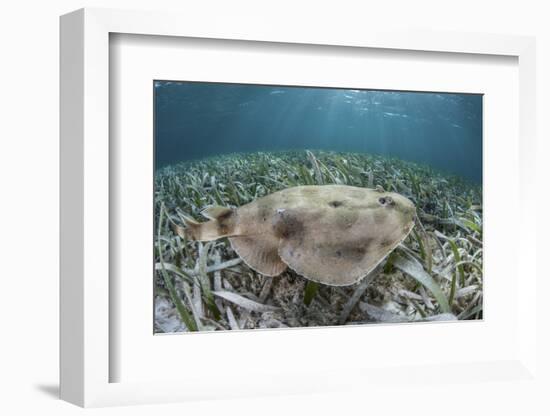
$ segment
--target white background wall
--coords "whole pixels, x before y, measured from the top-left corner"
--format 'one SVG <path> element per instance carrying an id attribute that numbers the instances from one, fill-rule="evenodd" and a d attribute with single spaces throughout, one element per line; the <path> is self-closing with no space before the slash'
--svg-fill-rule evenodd
<path id="1" fill-rule="evenodd" d="M 398 0 L 328 1 L 233 1 L 104 0 L 73 1 L 65 0 L 5 0 L 0 8 L 0 79 L 3 83 L 0 93 L 0 280 L 2 287 L 0 294 L 0 413 L 7 415 L 28 414 L 80 414 L 80 409 L 57 400 L 58 366 L 58 164 L 58 16 L 83 6 L 173 10 L 204 14 L 221 13 L 229 19 L 236 14 L 247 14 L 252 18 L 279 21 L 283 28 L 287 21 L 302 23 L 305 31 L 311 20 L 323 20 L 328 26 L 379 25 L 431 28 L 449 30 L 536 35 L 538 40 L 538 74 L 539 188 L 541 192 L 538 206 L 532 208 L 545 215 L 548 211 L 544 188 L 548 191 L 549 126 L 550 106 L 546 98 L 550 92 L 550 13 L 545 8 L 545 1 L 466 0 L 456 1 Z M 361 397 L 338 394 L 327 396 L 291 397 L 94 410 L 95 414 L 148 414 L 155 412 L 198 414 L 343 414 L 347 413 L 422 414 L 550 414 L 550 408 L 543 391 L 504 383 L 493 383 L 474 390 L 469 385 L 435 386 L 424 394 L 387 391 L 386 395 L 373 397 L 367 392 Z M 540 362 L 548 378 L 548 334 L 540 330 L 540 337 L 543 341 Z M 548 245 L 541 236 L 549 234 L 548 223 L 542 220 L 538 245 L 543 265 Z M 539 304 L 539 318 L 548 327 L 548 313 L 545 305 Z M 548 282 L 537 288 L 539 293 L 550 293 Z"/>

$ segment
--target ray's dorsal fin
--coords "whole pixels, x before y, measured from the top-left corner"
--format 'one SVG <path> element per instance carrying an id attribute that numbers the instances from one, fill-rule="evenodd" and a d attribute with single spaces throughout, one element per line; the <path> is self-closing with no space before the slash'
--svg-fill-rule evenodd
<path id="1" fill-rule="evenodd" d="M 215 220 L 226 217 L 232 214 L 233 213 L 233 209 L 227 207 L 217 206 L 210 206 L 201 211 L 201 215 L 208 219 Z"/>

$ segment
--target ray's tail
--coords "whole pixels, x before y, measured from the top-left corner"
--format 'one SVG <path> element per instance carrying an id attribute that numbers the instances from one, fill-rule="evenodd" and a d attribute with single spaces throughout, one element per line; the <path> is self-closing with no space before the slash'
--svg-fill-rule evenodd
<path id="1" fill-rule="evenodd" d="M 236 217 L 234 209 L 223 207 L 211 206 L 200 213 L 210 220 L 206 222 L 200 223 L 189 217 L 185 216 L 183 218 L 186 227 L 175 225 L 174 230 L 180 237 L 190 240 L 203 241 L 212 241 L 223 237 L 235 235 L 236 223 Z"/>

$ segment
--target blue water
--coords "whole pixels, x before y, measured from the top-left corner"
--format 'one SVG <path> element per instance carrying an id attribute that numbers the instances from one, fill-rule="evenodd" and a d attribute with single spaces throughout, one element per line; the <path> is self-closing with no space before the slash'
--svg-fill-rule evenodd
<path id="1" fill-rule="evenodd" d="M 437 169 L 481 183 L 482 179 L 482 96 L 477 94 L 430 93 L 321 88 L 268 86 L 235 84 L 155 81 L 155 157 L 156 169 L 185 160 L 204 158 L 225 153 L 301 149 L 310 149 L 374 153 L 430 165 Z"/>

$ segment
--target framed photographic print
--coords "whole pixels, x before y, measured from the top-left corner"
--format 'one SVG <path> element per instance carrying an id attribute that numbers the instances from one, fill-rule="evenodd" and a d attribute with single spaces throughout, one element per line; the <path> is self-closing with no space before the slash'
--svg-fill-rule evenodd
<path id="1" fill-rule="evenodd" d="M 528 256 L 535 218 L 524 213 L 534 197 L 527 179 L 533 167 L 534 50 L 532 38 L 472 34 L 381 33 L 373 30 L 360 33 L 288 30 L 252 25 L 236 36 L 227 25 L 206 26 L 190 18 L 166 14 L 86 9 L 61 17 L 61 113 L 61 396 L 81 406 L 164 402 L 209 398 L 376 389 L 397 379 L 406 385 L 450 381 L 523 380 L 532 376 L 536 325 L 527 319 L 533 313 L 536 272 Z M 515 228 L 506 227 L 512 214 L 522 224 Z M 519 269 L 529 285 L 518 285 Z M 506 252 L 507 262 L 497 261 Z"/>

